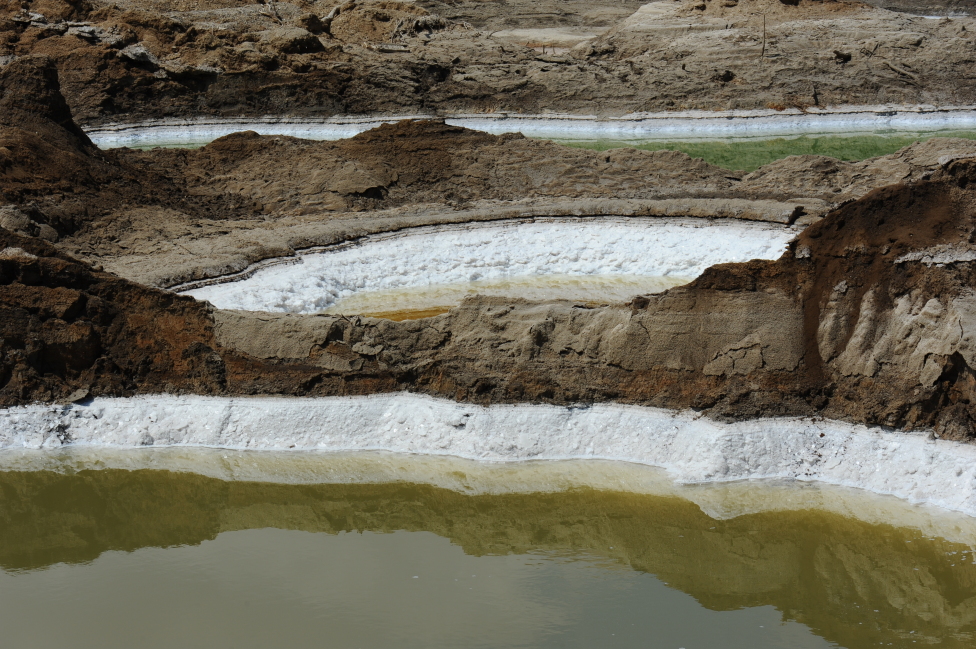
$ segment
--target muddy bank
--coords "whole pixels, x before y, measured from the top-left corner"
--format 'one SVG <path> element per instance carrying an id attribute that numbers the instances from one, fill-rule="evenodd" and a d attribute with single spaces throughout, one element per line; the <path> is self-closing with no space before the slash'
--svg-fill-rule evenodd
<path id="1" fill-rule="evenodd" d="M 800 225 L 813 223 L 832 208 L 887 184 L 925 179 L 951 159 L 976 155 L 976 141 L 933 139 L 890 155 L 854 163 L 818 156 L 799 156 L 777 161 L 748 174 L 716 167 L 678 152 L 620 149 L 604 152 L 568 148 L 511 134 L 497 136 L 432 121 L 389 124 L 340 142 L 319 142 L 245 133 L 224 137 L 199 150 L 99 151 L 75 125 L 66 103 L 59 97 L 58 72 L 50 58 L 26 57 L 7 65 L 0 74 L 0 195 L 1 225 L 20 234 L 55 240 L 61 249 L 141 283 L 166 287 L 241 271 L 260 261 L 376 233 L 424 225 L 519 218 L 599 215 L 734 218 Z"/>
<path id="2" fill-rule="evenodd" d="M 620 305 L 584 309 L 570 302 L 536 303 L 500 298 L 474 298 L 443 316 L 404 322 L 334 316 L 301 316 L 221 311 L 184 297 L 143 287 L 75 262 L 45 242 L 2 232 L 3 384 L 0 394 L 4 404 L 145 393 L 341 395 L 406 390 L 479 403 L 530 401 L 561 404 L 612 401 L 676 408 L 693 407 L 722 420 L 781 415 L 813 415 L 907 429 L 932 429 L 945 438 L 968 439 L 973 429 L 973 280 L 971 237 L 974 230 L 976 162 L 966 160 L 951 162 L 928 180 L 881 189 L 836 211 L 807 229 L 779 261 L 715 266 L 690 285 Z"/>
<path id="3" fill-rule="evenodd" d="M 444 6 L 439 3 L 349 2 L 339 5 L 305 0 L 271 5 L 222 2 L 185 4 L 142 0 L 88 1 L 70 4 L 59 0 L 10 1 L 0 25 L 0 63 L 31 55 L 47 55 L 58 61 L 65 96 L 80 121 L 86 124 L 172 116 L 311 116 L 459 112 L 561 113 L 619 115 L 636 112 L 693 109 L 711 110 L 893 104 L 970 105 L 976 103 L 972 53 L 976 48 L 976 22 L 967 16 L 937 21 L 851 2 L 757 0 L 598 5 L 563 3 L 550 11 L 534 5 L 494 7 L 490 2 Z"/>
<path id="4" fill-rule="evenodd" d="M 514 136 L 493 136 L 435 123 L 396 123 L 336 144 L 239 133 L 197 151 L 100 152 L 73 123 L 50 60 L 24 59 L 7 65 L 2 76 L 0 187 L 6 205 L 0 235 L 0 405 L 165 392 L 223 395 L 350 395 L 404 390 L 481 403 L 529 401 L 566 404 L 608 401 L 700 410 L 717 419 L 812 415 L 897 428 L 933 430 L 942 437 L 969 439 L 973 429 L 973 281 L 976 156 L 969 141 L 934 140 L 882 158 L 852 164 L 814 156 L 791 158 L 742 176 L 669 152 L 571 150 Z M 365 232 L 468 217 L 493 218 L 502 210 L 558 207 L 606 214 L 606 204 L 627 205 L 636 212 L 684 204 L 704 209 L 732 200 L 792 208 L 766 220 L 811 223 L 779 261 L 714 266 L 686 287 L 595 309 L 570 302 L 537 303 L 503 298 L 473 298 L 442 316 L 404 322 L 335 316 L 300 316 L 224 311 L 99 270 L 99 256 L 125 266 L 127 276 L 163 284 L 177 277 L 214 276 L 243 264 Z"/>

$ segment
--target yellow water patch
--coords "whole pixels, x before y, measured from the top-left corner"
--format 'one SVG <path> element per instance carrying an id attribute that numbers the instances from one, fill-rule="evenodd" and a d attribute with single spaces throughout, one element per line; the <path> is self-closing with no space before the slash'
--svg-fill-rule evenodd
<path id="1" fill-rule="evenodd" d="M 428 308 L 399 310 L 391 311 L 368 312 L 357 314 L 367 317 L 381 318 L 397 322 L 432 317 L 446 313 L 452 308 L 451 304 L 446 306 L 436 306 Z"/>
<path id="2" fill-rule="evenodd" d="M 530 300 L 571 300 L 591 305 L 628 301 L 637 295 L 657 293 L 691 281 L 690 277 L 674 276 L 596 275 L 581 276 L 563 275 L 515 277 L 457 283 L 361 292 L 339 301 L 323 312 L 333 314 L 362 315 L 400 321 L 443 314 L 469 296 L 480 295 L 520 298 Z"/>
<path id="3" fill-rule="evenodd" d="M 276 606 L 265 621 L 278 632 L 402 633 L 389 617 L 418 599 L 438 611 L 460 601 L 454 612 L 483 632 L 521 620 L 518 609 L 543 600 L 558 609 L 569 601 L 578 616 L 619 591 L 612 605 L 632 607 L 607 631 L 621 633 L 657 610 L 658 634 L 671 629 L 684 638 L 700 627 L 738 616 L 742 627 L 716 627 L 716 636 L 693 646 L 768 648 L 842 646 L 851 649 L 885 646 L 972 647 L 976 637 L 976 556 L 972 541 L 952 541 L 896 524 L 866 521 L 817 508 L 763 511 L 716 519 L 687 497 L 709 487 L 689 488 L 686 494 L 647 494 L 581 487 L 565 491 L 525 493 L 468 493 L 412 482 L 317 484 L 230 482 L 183 472 L 108 469 L 73 473 L 0 471 L 0 599 L 5 635 L 44 634 L 50 647 L 59 632 L 118 633 L 114 620 L 134 620 L 132 635 L 187 616 L 184 599 L 204 608 L 227 602 L 207 624 L 230 638 L 253 618 Z M 527 626 L 578 634 L 597 619 L 576 626 L 573 615 L 558 623 L 534 610 L 521 621 Z M 514 587 L 539 578 L 538 568 L 566 570 L 582 564 L 596 567 L 585 574 L 558 573 L 544 591 L 525 592 Z M 470 594 L 478 588 L 494 587 L 503 601 L 518 600 L 516 610 L 498 614 Z M 348 600 L 352 591 L 363 595 L 327 625 L 320 617 Z M 810 629 L 791 641 L 776 635 L 786 622 Z M 740 483 L 729 488 L 777 496 L 760 486 Z M 443 637 L 424 646 L 476 646 Z M 228 461 L 263 462 L 259 455 L 228 454 Z M 501 557 L 518 557 L 501 583 Z M 486 471 L 535 472 L 534 467 L 489 467 Z M 639 575 L 653 576 L 666 590 L 645 579 L 646 589 L 635 590 Z M 398 593 L 388 610 L 376 604 L 386 592 Z M 58 606 L 59 624 L 44 624 L 51 612 L 45 605 Z M 801 498 L 810 487 L 797 484 L 788 491 Z M 443 616 L 429 628 L 443 629 L 452 616 Z M 342 646 L 404 646 L 377 642 Z M 624 483 L 635 469 L 622 466 Z M 865 508 L 882 501 L 867 495 Z M 416 543 L 435 544 L 423 554 Z M 759 620 L 763 606 L 776 609 Z M 735 644 L 717 636 L 732 632 Z M 228 641 L 209 646 L 246 646 Z M 705 615 L 701 607 L 725 616 Z"/>

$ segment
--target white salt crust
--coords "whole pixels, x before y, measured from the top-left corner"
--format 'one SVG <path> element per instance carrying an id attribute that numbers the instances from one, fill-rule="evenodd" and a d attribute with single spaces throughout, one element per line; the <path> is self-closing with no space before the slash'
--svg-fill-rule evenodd
<path id="1" fill-rule="evenodd" d="M 759 138 L 805 134 L 853 134 L 883 131 L 925 132 L 976 128 L 976 106 L 887 105 L 883 106 L 846 106 L 784 110 L 678 111 L 658 113 L 635 113 L 617 117 L 551 114 L 541 115 L 509 113 L 428 115 L 412 114 L 377 116 L 340 116 L 317 119 L 284 117 L 167 119 L 100 125 L 86 129 L 90 138 L 101 148 L 201 145 L 234 132 L 252 130 L 264 135 L 284 135 L 308 139 L 329 140 L 347 138 L 380 125 L 406 119 L 427 119 L 442 117 L 450 124 L 497 134 L 515 132 L 534 137 L 569 140 L 616 139 L 629 140 L 680 139 L 689 141 L 720 138 Z"/>
<path id="2" fill-rule="evenodd" d="M 775 478 L 817 482 L 859 489 L 976 516 L 976 446 L 928 438 L 926 434 L 890 432 L 841 422 L 792 418 L 762 419 L 723 425 L 694 413 L 616 404 L 570 407 L 531 404 L 479 406 L 406 393 L 351 397 L 305 398 L 250 397 L 236 398 L 169 395 L 97 399 L 85 405 L 16 407 L 0 411 L 0 447 L 6 454 L 24 449 L 178 447 L 202 447 L 242 450 L 384 451 L 454 457 L 491 462 L 587 459 L 613 460 L 663 468 L 676 483 L 706 483 Z"/>
<path id="3" fill-rule="evenodd" d="M 195 298 L 208 301 L 218 308 L 297 313 L 317 313 L 354 294 L 518 277 L 549 276 L 626 276 L 694 278 L 714 264 L 780 257 L 798 230 L 778 224 L 692 219 L 632 218 L 559 218 L 425 227 L 365 237 L 353 244 L 345 244 L 287 260 L 282 264 L 262 268 L 246 279 L 215 284 L 185 291 Z"/>

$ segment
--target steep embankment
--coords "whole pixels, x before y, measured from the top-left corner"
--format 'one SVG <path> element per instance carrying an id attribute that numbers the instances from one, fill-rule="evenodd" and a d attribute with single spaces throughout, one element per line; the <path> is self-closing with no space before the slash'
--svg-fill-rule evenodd
<path id="1" fill-rule="evenodd" d="M 579 174 L 553 174 L 528 162 L 536 147 L 558 147 L 422 124 L 392 125 L 343 143 L 307 143 L 285 139 L 275 154 L 264 154 L 269 139 L 241 134 L 197 152 L 102 153 L 90 146 L 58 99 L 51 65 L 28 60 L 11 64 L 2 80 L 3 130 L 2 192 L 13 205 L 4 212 L 25 235 L 0 229 L 0 401 L 3 405 L 141 393 L 337 395 L 407 390 L 478 402 L 538 401 L 562 404 L 613 401 L 703 410 L 715 417 L 746 418 L 769 415 L 816 415 L 903 428 L 932 428 L 951 439 L 967 438 L 973 429 L 973 262 L 976 258 L 976 155 L 962 151 L 939 157 L 934 144 L 877 161 L 847 165 L 822 158 L 797 158 L 741 178 L 695 161 L 688 170 L 659 165 L 660 189 L 644 190 L 637 181 L 659 156 L 630 151 L 615 155 L 568 151 Z M 400 323 L 374 319 L 228 312 L 102 272 L 30 234 L 95 238 L 106 224 L 141 231 L 119 216 L 150 208 L 157 232 L 154 245 L 163 246 L 169 214 L 182 209 L 189 227 L 231 228 L 239 213 L 230 206 L 255 199 L 244 191 L 259 182 L 252 165 L 267 165 L 304 151 L 316 163 L 306 175 L 325 169 L 349 181 L 387 173 L 372 195 L 321 188 L 359 208 L 416 205 L 453 186 L 496 200 L 524 190 L 544 196 L 600 195 L 602 174 L 622 172 L 608 194 L 646 191 L 700 193 L 774 185 L 795 164 L 791 188 L 814 187 L 818 178 L 851 177 L 837 186 L 854 198 L 808 228 L 780 261 L 715 266 L 687 287 L 610 306 L 584 308 L 569 302 L 537 303 L 501 298 L 473 298 L 444 316 Z M 266 196 L 286 195 L 300 185 L 298 161 L 270 180 Z M 908 181 L 872 191 L 862 172 L 872 168 Z M 669 163 L 688 158 L 663 153 Z M 25 209 L 48 219 L 32 220 Z"/>
<path id="2" fill-rule="evenodd" d="M 716 266 L 691 285 L 617 306 L 584 309 L 567 302 L 544 304 L 497 298 L 473 298 L 444 316 L 407 322 L 323 316 L 297 316 L 215 311 L 189 299 L 139 286 L 68 259 L 43 242 L 2 233 L 3 369 L 0 397 L 8 405 L 40 399 L 166 391 L 224 394 L 352 394 L 405 389 L 478 402 L 531 401 L 568 403 L 612 400 L 672 407 L 695 407 L 719 417 L 743 418 L 767 415 L 812 414 L 897 427 L 930 427 L 950 438 L 967 438 L 973 428 L 973 276 L 976 161 L 954 161 L 928 181 L 882 189 L 833 213 L 806 231 L 781 261 Z"/>

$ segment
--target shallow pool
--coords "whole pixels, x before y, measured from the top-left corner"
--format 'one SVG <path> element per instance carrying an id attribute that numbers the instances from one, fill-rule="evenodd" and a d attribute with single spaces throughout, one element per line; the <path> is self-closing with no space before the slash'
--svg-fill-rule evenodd
<path id="1" fill-rule="evenodd" d="M 194 466 L 219 472 L 225 463 L 246 470 L 252 458 L 264 467 L 263 482 L 207 477 L 184 469 L 93 470 L 99 460 L 30 471 L 0 470 L 0 621 L 5 647 L 257 647 L 284 646 L 377 647 L 669 647 L 734 649 L 910 646 L 971 647 L 976 640 L 976 540 L 968 527 L 908 524 L 929 519 L 925 509 L 898 516 L 912 508 L 893 499 L 807 485 L 748 483 L 709 487 L 664 487 L 659 477 L 645 480 L 661 488 L 630 492 L 637 468 L 610 463 L 545 464 L 469 470 L 464 464 L 404 468 L 410 461 L 301 455 L 304 468 L 317 467 L 318 483 L 273 483 L 275 461 L 261 454 L 204 452 Z M 559 471 L 585 478 L 569 488 Z M 153 465 L 153 453 L 141 452 L 139 465 Z M 282 481 L 295 476 L 282 461 Z"/>
<path id="2" fill-rule="evenodd" d="M 361 292 L 352 295 L 323 310 L 324 313 L 353 314 L 397 320 L 415 319 L 447 312 L 467 297 L 475 295 L 514 297 L 542 301 L 565 299 L 588 305 L 598 305 L 610 302 L 624 302 L 635 296 L 656 293 L 691 281 L 692 277 L 678 276 L 649 276 L 602 274 L 587 276 L 561 275 L 547 275 L 484 280 Z"/>
<path id="3" fill-rule="evenodd" d="M 476 293 L 533 299 L 567 299 L 590 303 L 625 301 L 636 295 L 658 292 L 693 279 L 710 266 L 719 263 L 778 258 L 798 230 L 784 225 L 723 220 L 644 218 L 565 218 L 466 224 L 418 228 L 368 237 L 291 259 L 232 280 L 186 290 L 190 296 L 209 301 L 219 308 L 300 313 L 384 314 L 399 318 L 441 312 L 457 304 L 467 295 Z"/>
<path id="4" fill-rule="evenodd" d="M 681 151 L 695 158 L 703 158 L 706 162 L 731 170 L 753 171 L 762 166 L 786 157 L 796 155 L 822 155 L 848 161 L 855 161 L 891 154 L 909 145 L 936 137 L 976 139 L 976 131 L 966 130 L 947 131 L 871 133 L 851 134 L 821 134 L 771 138 L 759 136 L 747 138 L 718 136 L 705 139 L 696 137 L 665 139 L 657 138 L 595 139 L 555 137 L 539 137 L 535 139 L 548 139 L 567 146 L 597 150 L 627 147 L 651 151 L 664 150 Z M 159 139 L 148 138 L 144 141 L 129 143 L 130 148 L 145 150 L 159 147 L 195 149 L 207 145 L 213 138 L 208 135 L 191 135 L 182 137 L 167 135 Z"/>
<path id="5" fill-rule="evenodd" d="M 934 137 L 952 137 L 976 140 L 976 131 L 941 131 L 943 132 L 867 134 L 847 135 L 842 134 L 806 135 L 797 137 L 765 139 L 759 138 L 720 138 L 705 140 L 655 140 L 643 139 L 555 140 L 569 146 L 599 150 L 629 147 L 651 151 L 660 150 L 675 150 L 724 168 L 735 170 L 753 171 L 762 166 L 786 157 L 796 155 L 821 155 L 849 161 L 861 160 L 893 153 L 916 142 L 925 141 Z"/>

